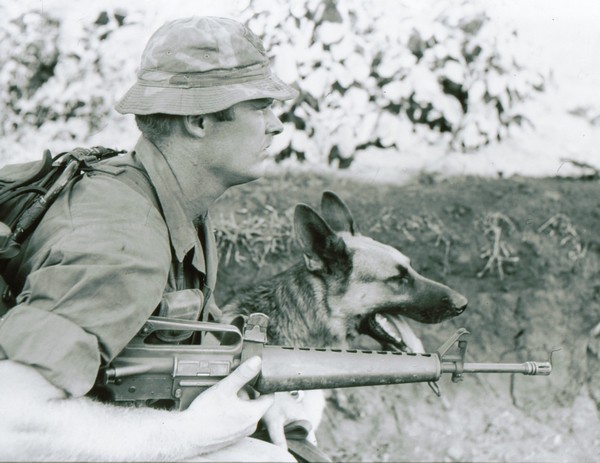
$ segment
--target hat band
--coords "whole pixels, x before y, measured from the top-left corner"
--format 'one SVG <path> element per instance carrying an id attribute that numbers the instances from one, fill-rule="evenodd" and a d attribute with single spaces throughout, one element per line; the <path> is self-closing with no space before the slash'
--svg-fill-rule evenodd
<path id="1" fill-rule="evenodd" d="M 204 72 L 177 74 L 167 73 L 159 71 L 153 71 L 144 73 L 144 77 L 138 77 L 138 83 L 144 86 L 174 88 L 197 88 L 244 83 L 268 78 L 272 73 L 268 64 L 259 66 L 253 66 L 239 69 L 219 70 L 215 70 Z"/>

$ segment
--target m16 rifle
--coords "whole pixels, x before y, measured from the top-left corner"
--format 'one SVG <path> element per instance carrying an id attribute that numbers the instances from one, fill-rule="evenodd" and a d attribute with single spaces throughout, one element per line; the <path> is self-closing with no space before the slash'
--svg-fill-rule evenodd
<path id="1" fill-rule="evenodd" d="M 183 410 L 203 391 L 231 373 L 240 363 L 253 356 L 263 357 L 261 371 L 251 383 L 252 387 L 260 393 L 425 382 L 439 395 L 439 390 L 436 383 L 444 373 L 451 373 L 453 382 L 461 381 L 464 373 L 521 373 L 525 375 L 550 375 L 552 368 L 551 362 L 497 363 L 465 363 L 468 330 L 460 328 L 436 352 L 421 354 L 381 351 L 279 346 L 267 344 L 268 317 L 263 314 L 251 314 L 245 322 L 241 317 L 231 325 L 151 317 L 139 333 L 117 357 L 100 371 L 95 388 L 110 400 L 119 403 L 150 404 L 154 402 L 169 402 L 172 408 Z M 154 344 L 149 342 L 153 334 L 160 330 L 193 332 L 191 344 Z M 209 334 L 213 342 L 197 342 Z M 458 353 L 449 354 L 449 350 L 457 343 Z"/>

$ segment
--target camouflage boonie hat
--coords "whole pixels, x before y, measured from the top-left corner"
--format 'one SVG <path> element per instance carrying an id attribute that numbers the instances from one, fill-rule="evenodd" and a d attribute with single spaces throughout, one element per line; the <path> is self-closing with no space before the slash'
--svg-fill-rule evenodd
<path id="1" fill-rule="evenodd" d="M 260 39 L 245 26 L 234 20 L 216 17 L 191 17 L 171 21 L 159 28 L 150 38 L 142 55 L 137 81 L 116 105 L 116 110 L 121 113 L 143 115 L 157 113 L 180 115 L 194 115 L 211 113 L 222 110 L 243 101 L 261 98 L 270 98 L 281 100 L 296 98 L 298 92 L 271 73 L 269 60 Z"/>

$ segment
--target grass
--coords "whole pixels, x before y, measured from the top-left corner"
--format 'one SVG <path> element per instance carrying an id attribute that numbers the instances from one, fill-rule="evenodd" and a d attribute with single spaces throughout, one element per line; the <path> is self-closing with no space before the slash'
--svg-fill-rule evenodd
<path id="1" fill-rule="evenodd" d="M 216 240 L 220 253 L 222 265 L 240 264 L 249 263 L 258 269 L 262 268 L 270 257 L 289 253 L 293 246 L 294 237 L 292 224 L 293 210 L 290 208 L 281 212 L 270 205 L 265 205 L 262 210 L 250 212 L 246 208 L 226 213 L 221 213 L 215 217 L 214 221 L 216 228 Z"/>
<path id="2" fill-rule="evenodd" d="M 491 272 L 496 269 L 500 280 L 504 280 L 504 265 L 508 263 L 515 263 L 519 262 L 519 258 L 508 242 L 504 237 L 515 231 L 516 227 L 512 221 L 506 215 L 499 212 L 486 214 L 483 220 L 483 234 L 488 240 L 481 253 L 480 257 L 487 260 L 483 269 L 476 274 L 479 278 L 483 277 L 486 273 Z"/>
<path id="3" fill-rule="evenodd" d="M 555 214 L 539 227 L 538 232 L 541 233 L 545 232 L 550 236 L 554 236 L 558 238 L 560 246 L 569 248 L 568 255 L 571 260 L 576 261 L 585 257 L 587 250 L 586 246 L 582 241 L 572 221 L 567 215 L 561 213 L 559 214 Z"/>

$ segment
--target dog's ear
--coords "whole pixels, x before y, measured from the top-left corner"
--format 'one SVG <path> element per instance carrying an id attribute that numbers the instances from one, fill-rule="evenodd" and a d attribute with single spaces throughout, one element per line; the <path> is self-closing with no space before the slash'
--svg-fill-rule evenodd
<path id="1" fill-rule="evenodd" d="M 295 209 L 294 222 L 295 230 L 304 251 L 305 262 L 308 270 L 312 272 L 323 271 L 330 272 L 336 267 L 343 264 L 349 257 L 347 249 L 343 240 L 336 234 L 319 214 L 310 207 L 304 204 L 298 204 Z"/>
<path id="2" fill-rule="evenodd" d="M 340 232 L 345 231 L 355 235 L 359 233 L 358 228 L 349 209 L 343 201 L 334 193 L 330 191 L 325 191 L 322 196 L 321 205 L 321 210 L 326 221 L 335 232 Z"/>

